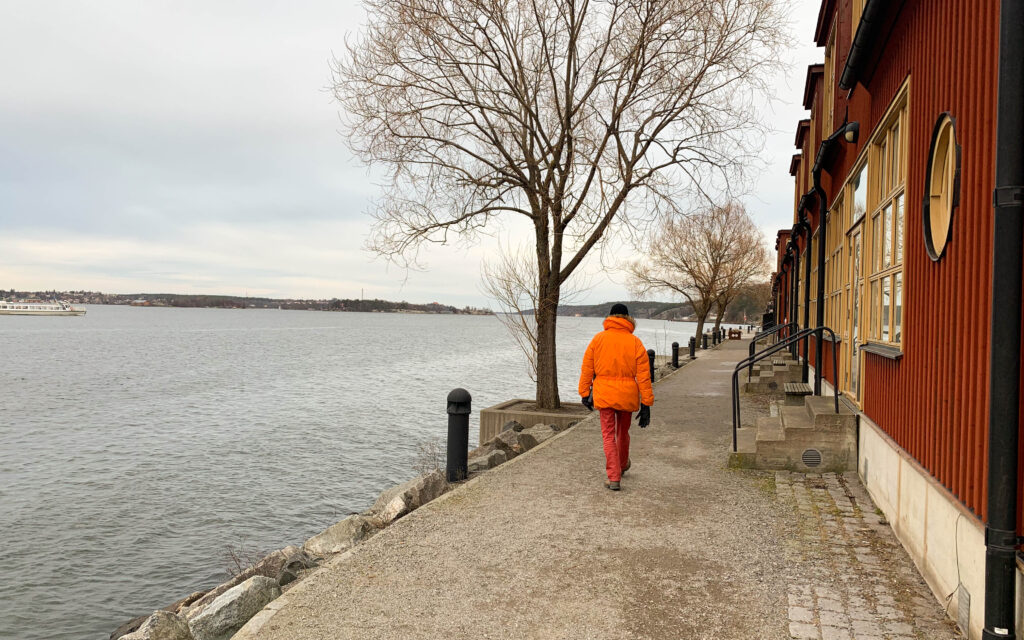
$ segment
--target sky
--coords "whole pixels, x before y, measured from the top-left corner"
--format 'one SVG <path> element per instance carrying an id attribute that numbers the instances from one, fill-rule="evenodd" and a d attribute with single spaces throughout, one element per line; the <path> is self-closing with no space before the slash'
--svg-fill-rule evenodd
<path id="1" fill-rule="evenodd" d="M 357 0 L 203 0 L 105 0 L 101 2 L 0 0 L 0 290 L 89 290 L 116 293 L 157 292 L 307 298 L 375 298 L 493 307 L 480 288 L 479 264 L 507 230 L 473 247 L 431 247 L 421 271 L 403 271 L 363 248 L 370 229 L 369 202 L 380 193 L 378 183 L 349 151 L 340 132 L 339 107 L 329 93 L 331 59 L 362 24 L 365 15 Z M 792 224 L 793 184 L 788 172 L 797 120 L 806 116 L 801 104 L 806 67 L 824 56 L 812 41 L 819 0 L 791 0 L 795 47 L 786 54 L 787 69 L 773 80 L 777 101 L 765 107 L 765 118 L 777 129 L 765 142 L 765 168 L 745 203 L 768 238 Z M 580 304 L 628 298 L 622 276 L 589 260 Z"/>

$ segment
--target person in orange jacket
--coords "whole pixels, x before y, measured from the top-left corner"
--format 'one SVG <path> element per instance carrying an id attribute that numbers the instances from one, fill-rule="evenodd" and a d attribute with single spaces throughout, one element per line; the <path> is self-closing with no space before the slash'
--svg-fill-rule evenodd
<path id="1" fill-rule="evenodd" d="M 632 335 L 637 323 L 629 316 L 627 307 L 620 303 L 613 306 L 603 324 L 604 329 L 591 340 L 584 356 L 578 390 L 584 404 L 589 410 L 599 409 L 608 480 L 604 486 L 615 491 L 620 490 L 621 475 L 631 467 L 629 455 L 629 431 L 632 413 L 639 410 L 638 423 L 641 428 L 647 427 L 650 421 L 650 407 L 654 404 L 654 399 L 647 352 L 640 339 Z"/>

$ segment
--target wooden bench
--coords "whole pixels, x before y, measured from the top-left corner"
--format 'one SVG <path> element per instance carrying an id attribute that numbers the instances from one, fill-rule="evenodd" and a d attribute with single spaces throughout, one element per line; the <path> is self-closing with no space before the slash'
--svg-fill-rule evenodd
<path id="1" fill-rule="evenodd" d="M 789 382 L 784 384 L 785 405 L 800 405 L 804 403 L 804 398 L 813 394 L 813 390 L 810 384 L 798 382 Z"/>

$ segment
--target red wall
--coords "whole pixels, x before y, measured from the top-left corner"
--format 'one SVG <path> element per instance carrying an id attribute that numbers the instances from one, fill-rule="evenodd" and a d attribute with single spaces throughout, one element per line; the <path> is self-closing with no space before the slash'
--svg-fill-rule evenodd
<path id="1" fill-rule="evenodd" d="M 992 212 L 998 24 L 998 4 L 992 0 L 908 0 L 886 41 L 884 32 L 878 42 L 886 47 L 868 86 L 858 85 L 849 100 L 849 119 L 861 122 L 861 140 L 856 150 L 846 144 L 831 172 L 838 187 L 905 79 L 910 75 L 909 114 L 909 156 L 906 192 L 903 358 L 896 361 L 864 353 L 863 411 L 983 520 L 985 504 Z M 952 236 L 943 259 L 938 264 L 929 260 L 924 247 L 921 207 L 932 130 L 939 114 L 947 110 L 956 118 L 958 140 L 962 148 L 960 206 L 954 213 Z M 837 125 L 841 123 L 844 92 L 837 91 Z M 840 11 L 848 11 L 848 3 L 840 1 Z"/>

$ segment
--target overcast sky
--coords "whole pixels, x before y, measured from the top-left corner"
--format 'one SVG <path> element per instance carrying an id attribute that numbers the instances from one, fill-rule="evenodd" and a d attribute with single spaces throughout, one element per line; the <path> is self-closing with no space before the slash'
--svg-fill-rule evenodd
<path id="1" fill-rule="evenodd" d="M 358 0 L 244 1 L 58 1 L 0 0 L 0 290 L 84 289 L 120 293 L 152 292 L 245 294 L 275 297 L 368 297 L 489 306 L 479 287 L 479 262 L 488 249 L 433 248 L 426 256 L 427 271 L 405 273 L 362 249 L 369 228 L 368 201 L 377 193 L 373 181 L 348 151 L 338 129 L 338 108 L 325 89 L 330 81 L 329 60 L 364 19 Z M 823 56 L 811 42 L 819 0 L 792 0 L 793 31 L 801 44 L 787 56 L 793 65 L 774 82 L 779 101 L 767 116 L 778 130 L 765 145 L 767 167 L 747 205 L 767 234 L 791 225 L 793 185 L 788 173 L 796 122 L 805 115 L 801 103 L 806 66 Z M 580 301 L 595 303 L 627 296 L 620 278 L 591 265 L 590 287 Z"/>

